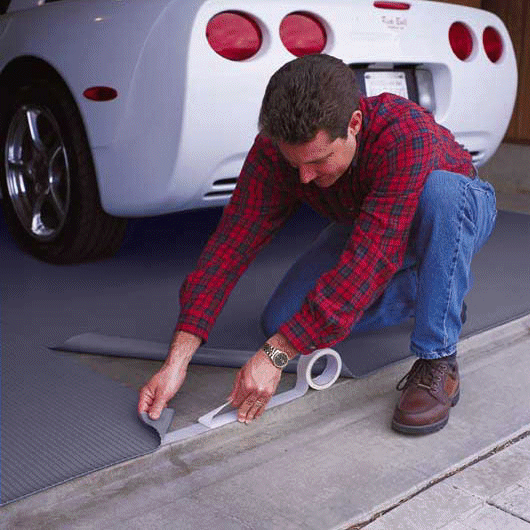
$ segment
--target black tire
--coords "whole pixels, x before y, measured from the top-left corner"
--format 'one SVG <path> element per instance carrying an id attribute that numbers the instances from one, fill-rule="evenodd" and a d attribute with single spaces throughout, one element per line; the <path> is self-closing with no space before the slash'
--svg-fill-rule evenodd
<path id="1" fill-rule="evenodd" d="M 0 180 L 4 217 L 14 239 L 23 250 L 44 261 L 57 264 L 66 264 L 97 260 L 112 256 L 120 247 L 125 235 L 127 220 L 110 216 L 101 207 L 92 157 L 82 121 L 75 102 L 64 85 L 56 79 L 42 77 L 9 89 L 0 105 Z M 24 115 L 27 122 L 37 124 L 24 130 Z M 33 132 L 36 128 L 39 142 L 34 141 Z M 42 192 L 47 186 L 49 192 Z M 46 147 L 39 150 L 37 145 Z"/>

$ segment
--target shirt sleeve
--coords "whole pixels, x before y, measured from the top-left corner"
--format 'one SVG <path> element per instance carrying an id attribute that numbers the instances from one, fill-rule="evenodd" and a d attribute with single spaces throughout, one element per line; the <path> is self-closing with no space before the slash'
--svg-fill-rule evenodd
<path id="1" fill-rule="evenodd" d="M 352 327 L 361 317 L 363 313 L 378 297 L 402 264 L 407 244 L 410 228 L 426 178 L 430 171 L 434 139 L 428 132 L 421 134 L 405 130 L 378 143 L 386 147 L 372 152 L 367 167 L 367 173 L 373 176 L 370 188 L 362 203 L 360 213 L 355 222 L 351 236 L 335 267 L 321 276 L 297 313 L 279 329 L 302 355 L 336 343 L 348 336 Z"/>
<path id="2" fill-rule="evenodd" d="M 255 257 L 261 248 L 269 242 L 295 209 L 296 204 L 292 197 L 285 192 L 281 184 L 283 181 L 277 153 L 270 142 L 258 136 L 247 156 L 230 202 L 225 208 L 219 224 L 207 243 L 198 260 L 195 270 L 187 276 L 180 290 L 180 312 L 176 329 L 189 332 L 206 341 L 211 330 L 225 302 L 236 283 Z"/>

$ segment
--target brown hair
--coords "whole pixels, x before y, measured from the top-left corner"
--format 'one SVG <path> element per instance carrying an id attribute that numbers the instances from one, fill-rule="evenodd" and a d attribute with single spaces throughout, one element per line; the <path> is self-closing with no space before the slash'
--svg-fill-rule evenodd
<path id="1" fill-rule="evenodd" d="M 261 133 L 275 141 L 280 141 L 294 145 L 305 143 L 313 139 L 319 130 L 327 131 L 331 141 L 339 137 L 345 139 L 352 114 L 358 108 L 360 95 L 354 71 L 338 58 L 323 54 L 300 57 L 285 64 L 272 76 L 267 86 L 263 100 L 259 117 L 259 126 Z"/>

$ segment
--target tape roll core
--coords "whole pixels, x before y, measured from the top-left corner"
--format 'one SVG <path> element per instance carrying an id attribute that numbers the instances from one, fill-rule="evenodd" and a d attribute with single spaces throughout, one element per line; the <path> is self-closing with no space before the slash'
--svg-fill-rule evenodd
<path id="1" fill-rule="evenodd" d="M 325 348 L 314 352 L 310 357 L 305 367 L 304 374 L 305 380 L 310 387 L 316 390 L 321 390 L 329 388 L 338 378 L 341 372 L 342 366 L 342 361 L 340 355 L 335 351 L 329 348 Z M 313 378 L 311 372 L 315 363 L 324 356 L 326 363 L 323 371 L 317 376 Z"/>

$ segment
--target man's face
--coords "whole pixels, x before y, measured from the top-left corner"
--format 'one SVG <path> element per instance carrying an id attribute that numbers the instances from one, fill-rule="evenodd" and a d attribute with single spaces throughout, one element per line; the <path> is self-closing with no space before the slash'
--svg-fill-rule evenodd
<path id="1" fill-rule="evenodd" d="M 279 142 L 279 150 L 290 165 L 298 169 L 301 183 L 306 184 L 312 182 L 319 187 L 326 188 L 331 186 L 343 175 L 348 171 L 357 150 L 357 141 L 356 136 L 360 129 L 362 121 L 362 113 L 358 110 L 353 113 L 348 129 L 347 138 L 338 138 L 331 141 L 327 132 L 322 130 L 318 131 L 314 138 L 307 143 L 295 145 Z"/>

